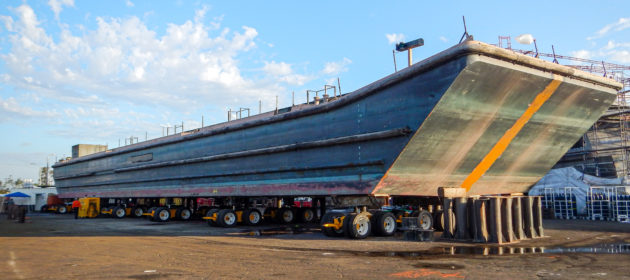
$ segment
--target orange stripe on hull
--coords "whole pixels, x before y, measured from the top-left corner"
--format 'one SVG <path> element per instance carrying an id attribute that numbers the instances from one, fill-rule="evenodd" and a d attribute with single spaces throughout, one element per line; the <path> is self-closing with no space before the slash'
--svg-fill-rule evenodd
<path id="1" fill-rule="evenodd" d="M 561 77 L 554 75 L 554 79 L 546 86 L 544 90 L 537 94 L 535 98 L 528 108 L 514 124 L 500 139 L 489 152 L 468 176 L 461 185 L 468 192 L 474 183 L 480 179 L 503 153 L 511 142 L 524 126 L 551 96 L 554 93 L 561 83 Z"/>

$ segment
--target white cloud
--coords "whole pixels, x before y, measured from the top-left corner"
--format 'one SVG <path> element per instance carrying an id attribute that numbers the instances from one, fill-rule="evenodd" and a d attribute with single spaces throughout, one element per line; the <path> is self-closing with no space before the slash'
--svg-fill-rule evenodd
<path id="1" fill-rule="evenodd" d="M 630 18 L 620 18 L 615 22 L 607 25 L 602 28 L 596 32 L 594 36 L 588 37 L 587 36 L 587 40 L 591 40 L 595 39 L 600 38 L 608 34 L 609 32 L 614 31 L 616 32 L 621 31 L 625 29 L 630 28 Z"/>
<path id="2" fill-rule="evenodd" d="M 341 61 L 335 62 L 329 62 L 325 63 L 325 68 L 321 71 L 325 74 L 330 75 L 336 75 L 342 72 L 344 72 L 348 71 L 348 70 L 347 66 L 353 62 L 349 59 L 344 57 Z"/>
<path id="3" fill-rule="evenodd" d="M 609 40 L 606 45 L 606 46 L 603 47 L 604 50 L 610 50 L 618 48 L 630 48 L 630 42 L 618 43 L 613 40 Z"/>
<path id="4" fill-rule="evenodd" d="M 274 76 L 287 75 L 292 73 L 291 65 L 284 62 L 276 63 L 278 62 L 273 61 L 271 62 L 265 62 L 265 66 L 263 68 L 264 71 L 269 74 Z"/>
<path id="5" fill-rule="evenodd" d="M 439 39 L 440 40 L 443 42 L 448 42 L 448 39 L 446 37 L 442 36 L 440 36 Z"/>
<path id="6" fill-rule="evenodd" d="M 612 61 L 615 61 L 621 63 L 630 63 L 630 51 L 628 50 L 613 50 L 615 51 L 608 52 L 607 55 Z"/>
<path id="7" fill-rule="evenodd" d="M 0 21 L 5 24 L 4 25 L 7 31 L 11 31 L 13 30 L 12 25 L 13 27 L 13 18 L 12 18 L 8 16 L 0 15 Z"/>
<path id="8" fill-rule="evenodd" d="M 394 33 L 392 34 L 385 34 L 386 37 L 388 41 L 388 44 L 396 44 L 405 40 L 405 36 L 403 34 L 397 33 L 399 34 Z"/>
<path id="9" fill-rule="evenodd" d="M 56 40 L 41 27 L 31 6 L 23 5 L 14 10 L 17 19 L 12 25 L 12 33 L 8 36 L 12 47 L 8 53 L 0 55 L 6 66 L 5 80 L 17 87 L 38 92 L 46 97 L 68 102 L 79 101 L 88 97 L 83 92 L 89 92 L 107 100 L 124 100 L 141 105 L 153 104 L 190 109 L 190 106 L 202 106 L 206 101 L 229 95 L 240 95 L 245 98 L 269 94 L 277 90 L 277 86 L 243 77 L 239 68 L 238 56 L 256 47 L 254 39 L 259 35 L 255 28 L 243 26 L 241 30 L 231 31 L 225 27 L 213 37 L 208 30 L 216 29 L 210 24 L 204 24 L 205 8 L 195 13 L 195 22 L 189 20 L 181 24 L 169 24 L 164 35 L 159 36 L 135 16 L 125 19 L 96 17 L 97 28 L 86 30 L 76 35 L 62 25 L 62 31 Z M 185 94 L 181 94 L 183 84 L 186 88 Z M 63 2 L 51 2 L 55 5 Z M 5 23 L 11 20 L 4 19 Z"/>
<path id="10" fill-rule="evenodd" d="M 74 0 L 49 0 L 48 5 L 50 6 L 54 13 L 57 20 L 59 20 L 59 15 L 63 8 L 63 6 L 67 6 L 72 7 L 74 6 Z"/>
<path id="11" fill-rule="evenodd" d="M 308 81 L 312 79 L 311 77 L 294 73 L 290 64 L 283 62 L 278 62 L 273 61 L 269 62 L 265 62 L 265 66 L 263 68 L 264 72 L 280 81 L 284 82 L 291 85 L 302 85 Z"/>
<path id="12" fill-rule="evenodd" d="M 59 115 L 57 112 L 51 110 L 45 111 L 37 111 L 32 108 L 21 105 L 15 98 L 11 97 L 5 99 L 0 98 L 0 121 L 15 120 L 19 120 L 37 118 L 53 118 Z"/>
<path id="13" fill-rule="evenodd" d="M 195 12 L 188 21 L 168 24 L 163 34 L 158 35 L 139 17 L 112 18 L 91 16 L 87 19 L 95 22 L 96 27 L 89 28 L 84 25 L 74 33 L 67 24 L 60 22 L 58 33 L 49 33 L 40 22 L 34 10 L 27 4 L 11 9 L 14 15 L 1 17 L 0 22 L 6 30 L 6 46 L 0 54 L 4 67 L 0 73 L 2 87 L 12 89 L 10 98 L 0 99 L 0 123 L 10 119 L 42 117 L 42 123 L 53 124 L 47 128 L 55 135 L 80 139 L 101 139 L 115 135 L 131 135 L 137 129 L 146 130 L 155 137 L 160 131 L 159 123 L 172 122 L 186 114 L 220 110 L 224 107 L 234 108 L 263 100 L 263 111 L 275 105 L 275 96 L 285 91 L 286 85 L 302 85 L 318 76 L 297 73 L 290 63 L 280 61 L 260 62 L 253 52 L 257 47 L 258 30 L 248 26 L 232 30 L 221 25 L 222 15 L 206 20 L 209 8 L 205 7 Z M 51 1 L 50 5 L 59 12 L 72 1 Z M 205 124 L 224 120 L 206 114 Z M 344 69 L 345 63 L 340 66 L 326 65 L 327 69 Z M 248 71 L 246 76 L 241 71 L 246 62 Z"/>
<path id="14" fill-rule="evenodd" d="M 579 58 L 588 59 L 590 59 L 592 56 L 591 52 L 587 50 L 577 50 L 579 51 L 575 51 L 571 52 L 571 56 Z"/>
<path id="15" fill-rule="evenodd" d="M 134 7 L 135 6 L 134 3 L 129 0 L 126 1 L 126 6 L 129 7 Z"/>

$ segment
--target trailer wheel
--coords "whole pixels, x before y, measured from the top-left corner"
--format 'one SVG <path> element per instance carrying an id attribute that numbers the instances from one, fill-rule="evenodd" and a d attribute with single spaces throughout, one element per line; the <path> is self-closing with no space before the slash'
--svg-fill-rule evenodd
<path id="1" fill-rule="evenodd" d="M 207 211 L 205 216 L 207 217 L 211 217 L 216 213 L 218 213 L 220 209 L 218 209 L 214 208 Z M 217 225 L 217 221 L 215 221 L 208 219 L 208 225 L 211 226 L 215 226 Z"/>
<path id="2" fill-rule="evenodd" d="M 356 239 L 364 239 L 370 235 L 371 231 L 371 226 L 370 217 L 368 216 L 368 212 L 363 212 L 358 214 L 352 213 L 346 216 L 347 224 L 344 220 L 345 228 L 345 233 L 349 238 Z"/>
<path id="3" fill-rule="evenodd" d="M 181 208 L 176 211 L 176 217 L 181 220 L 183 220 L 185 221 L 190 219 L 192 215 L 190 210 L 187 208 Z"/>
<path id="4" fill-rule="evenodd" d="M 333 223 L 334 223 L 334 219 L 340 218 L 340 217 L 344 216 L 344 213 L 334 212 L 329 212 L 325 213 L 321 220 L 321 227 L 322 231 L 326 236 L 331 237 L 339 237 L 344 235 L 344 227 L 339 228 L 341 229 L 336 229 L 328 227 L 324 227 L 324 224 Z"/>
<path id="5" fill-rule="evenodd" d="M 58 205 L 57 212 L 60 214 L 66 214 L 67 212 L 67 207 L 66 209 L 65 205 Z"/>
<path id="6" fill-rule="evenodd" d="M 162 207 L 160 207 L 156 209 L 154 213 L 154 220 L 160 222 L 167 222 L 170 218 L 170 213 L 169 209 Z"/>
<path id="7" fill-rule="evenodd" d="M 243 220 L 246 225 L 257 225 L 261 223 L 262 221 L 262 216 L 260 212 L 256 209 L 247 209 L 243 214 Z"/>
<path id="8" fill-rule="evenodd" d="M 315 219 L 315 213 L 312 208 L 303 208 L 301 209 L 300 210 L 300 214 L 299 216 L 301 221 L 305 223 L 310 223 L 314 221 Z"/>
<path id="9" fill-rule="evenodd" d="M 443 211 L 436 211 L 434 217 L 434 221 L 433 225 L 435 230 L 438 231 L 443 231 L 444 229 L 444 222 Z"/>
<path id="10" fill-rule="evenodd" d="M 287 224 L 293 222 L 295 218 L 295 215 L 293 209 L 289 208 L 283 208 L 276 210 L 278 211 L 276 215 L 277 219 L 278 217 L 278 222 Z"/>
<path id="11" fill-rule="evenodd" d="M 237 217 L 234 211 L 233 211 L 229 209 L 223 209 L 218 212 L 217 217 L 217 222 L 220 226 L 225 227 L 231 227 L 236 225 L 237 221 Z"/>
<path id="12" fill-rule="evenodd" d="M 393 213 L 389 212 L 377 211 L 372 217 L 372 229 L 375 235 L 384 236 L 390 236 L 394 234 L 397 228 L 396 218 Z"/>
<path id="13" fill-rule="evenodd" d="M 141 207 L 136 207 L 134 208 L 133 208 L 132 212 L 133 216 L 137 218 L 142 217 L 144 213 L 144 209 Z"/>
<path id="14" fill-rule="evenodd" d="M 201 207 L 199 207 L 196 213 L 194 214 L 196 214 L 203 217 L 204 215 L 205 217 L 207 213 L 210 209 L 209 207 L 205 206 Z"/>
<path id="15" fill-rule="evenodd" d="M 125 217 L 126 213 L 125 208 L 121 207 L 116 207 L 115 209 L 114 207 L 112 214 L 113 212 L 114 217 L 118 218 L 120 219 Z"/>
<path id="16" fill-rule="evenodd" d="M 48 206 L 47 205 L 43 205 L 42 207 L 41 205 L 40 212 L 46 212 L 48 210 Z"/>
<path id="17" fill-rule="evenodd" d="M 422 229 L 423 230 L 428 230 L 432 228 L 433 226 L 433 218 L 431 214 L 427 211 L 425 210 L 421 210 L 423 211 L 420 211 L 417 217 L 417 221 L 418 227 Z"/>

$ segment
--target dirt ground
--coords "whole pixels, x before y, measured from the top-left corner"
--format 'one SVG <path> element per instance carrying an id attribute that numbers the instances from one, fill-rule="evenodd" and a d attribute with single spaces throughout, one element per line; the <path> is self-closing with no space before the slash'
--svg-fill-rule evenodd
<path id="1" fill-rule="evenodd" d="M 320 233 L 316 225 L 299 225 L 285 226 L 269 224 L 257 227 L 214 228 L 201 221 L 155 223 L 147 220 L 127 218 L 119 220 L 109 218 L 73 220 L 72 215 L 32 214 L 23 225 L 0 216 L 0 279 L 336 279 L 340 278 L 361 279 L 561 279 L 630 279 L 630 224 L 598 221 L 566 220 L 545 220 L 545 238 L 529 240 L 503 246 L 445 242 L 437 234 L 435 242 L 420 242 L 404 241 L 399 233 L 396 237 L 371 237 L 365 240 L 350 240 L 343 238 L 329 238 Z"/>

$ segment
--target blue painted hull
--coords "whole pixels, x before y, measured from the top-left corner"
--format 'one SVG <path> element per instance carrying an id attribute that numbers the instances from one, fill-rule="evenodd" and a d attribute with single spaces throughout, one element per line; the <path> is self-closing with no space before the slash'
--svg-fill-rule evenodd
<path id="1" fill-rule="evenodd" d="M 522 56 L 496 55 L 503 50 L 475 42 L 460 45 L 335 100 L 318 105 L 305 104 L 283 110 L 221 124 L 57 163 L 54 174 L 60 197 L 180 197 L 203 196 L 310 196 L 382 194 L 395 195 L 436 195 L 437 186 L 459 186 L 510 126 L 528 106 L 528 102 L 553 78 L 548 72 L 559 67 L 541 62 L 525 62 Z M 499 160 L 471 189 L 472 194 L 501 193 L 523 191 L 545 174 L 562 155 L 604 111 L 614 100 L 617 84 L 597 78 L 567 73 L 563 74 L 563 86 L 524 128 Z M 554 144 L 536 143 L 536 136 L 543 136 Z M 522 155 L 525 151 L 535 160 L 525 160 Z M 587 107 L 589 113 L 575 114 Z M 506 63 L 520 61 L 519 66 Z"/>

